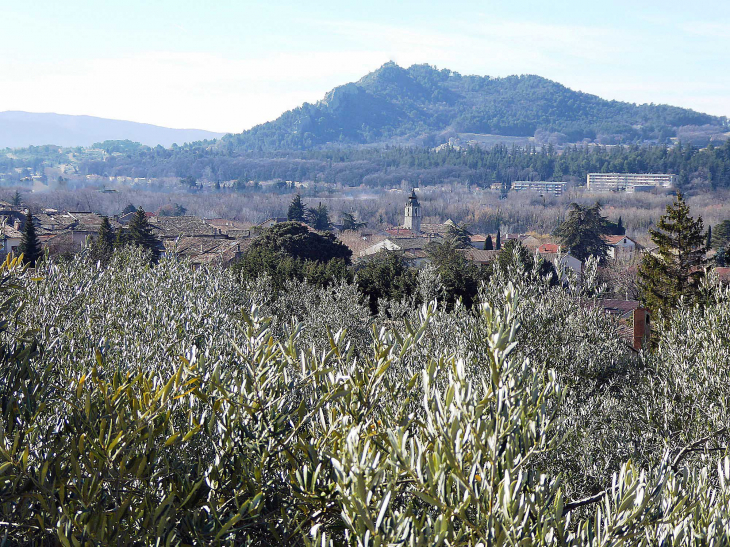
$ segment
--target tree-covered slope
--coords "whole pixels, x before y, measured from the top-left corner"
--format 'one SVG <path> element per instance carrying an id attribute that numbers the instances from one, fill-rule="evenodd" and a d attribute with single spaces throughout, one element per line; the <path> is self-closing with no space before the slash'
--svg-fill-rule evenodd
<path id="1" fill-rule="evenodd" d="M 331 143 L 362 144 L 385 142 L 395 138 L 414 139 L 436 144 L 458 133 L 495 134 L 509 136 L 533 136 L 537 132 L 558 133 L 557 138 L 570 142 L 586 139 L 621 142 L 662 141 L 675 136 L 679 128 L 687 126 L 714 126 L 719 130 L 727 127 L 727 119 L 667 105 L 641 105 L 601 99 L 597 96 L 575 91 L 539 76 L 529 75 L 500 78 L 465 76 L 447 69 L 439 70 L 428 65 L 414 65 L 405 70 L 394 63 L 388 63 L 356 82 L 335 88 L 316 104 L 305 104 L 284 114 L 276 120 L 255 127 L 240 134 L 224 137 L 223 146 L 247 149 L 302 149 Z"/>

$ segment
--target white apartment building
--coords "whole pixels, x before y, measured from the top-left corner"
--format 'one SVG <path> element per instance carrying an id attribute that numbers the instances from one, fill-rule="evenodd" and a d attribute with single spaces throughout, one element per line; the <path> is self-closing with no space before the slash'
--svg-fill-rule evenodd
<path id="1" fill-rule="evenodd" d="M 528 181 L 517 181 L 512 182 L 511 189 L 516 192 L 525 191 L 529 191 L 540 192 L 546 194 L 552 194 L 556 196 L 561 196 L 563 193 L 567 183 L 563 182 Z"/>
<path id="2" fill-rule="evenodd" d="M 639 187 L 643 189 L 647 186 L 660 187 L 673 187 L 676 183 L 676 175 L 672 174 L 650 174 L 628 173 L 589 173 L 587 177 L 587 187 L 589 191 L 602 192 L 614 191 L 623 192 L 633 192 L 635 187 Z"/>

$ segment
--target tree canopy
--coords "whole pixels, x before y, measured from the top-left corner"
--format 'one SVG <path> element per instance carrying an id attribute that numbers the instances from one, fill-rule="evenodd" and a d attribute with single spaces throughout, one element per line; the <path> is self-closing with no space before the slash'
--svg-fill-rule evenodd
<path id="1" fill-rule="evenodd" d="M 351 260 L 352 252 L 347 246 L 337 240 L 333 234 L 328 232 L 321 233 L 312 231 L 307 227 L 297 222 L 283 222 L 264 230 L 251 244 L 250 250 L 267 249 L 274 252 L 278 252 L 293 258 L 323 262 L 335 259 L 343 259 L 348 265 Z"/>
<path id="2" fill-rule="evenodd" d="M 562 245 L 566 247 L 572 255 L 582 261 L 586 261 L 591 256 L 595 257 L 602 261 L 606 259 L 609 247 L 603 236 L 613 233 L 612 226 L 605 217 L 601 215 L 602 206 L 597 202 L 592 207 L 582 206 L 576 203 L 572 203 L 566 219 L 556 230 L 555 234 L 559 239 Z"/>
<path id="3" fill-rule="evenodd" d="M 666 213 L 660 218 L 656 229 L 650 229 L 651 239 L 657 247 L 656 251 L 645 254 L 639 269 L 639 283 L 644 304 L 654 313 L 663 312 L 665 319 L 678 305 L 681 298 L 690 303 L 699 300 L 700 282 L 704 275 L 706 240 L 701 217 L 697 219 L 691 217 L 690 210 L 681 193 L 678 193 L 673 203 L 667 206 Z"/>

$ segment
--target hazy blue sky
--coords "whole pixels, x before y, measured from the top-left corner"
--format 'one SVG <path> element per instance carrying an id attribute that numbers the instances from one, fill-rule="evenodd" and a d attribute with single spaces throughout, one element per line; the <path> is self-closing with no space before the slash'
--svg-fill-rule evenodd
<path id="1" fill-rule="evenodd" d="M 334 86 L 355 80 L 391 59 L 402 65 L 426 63 L 468 74 L 499 76 L 536 73 L 576 89 L 619 100 L 675 104 L 718 115 L 730 115 L 730 2 L 726 0 L 683 1 L 545 1 L 522 0 L 500 1 L 297 1 L 79 0 L 0 0 L 0 109 L 92 115 L 174 126 L 236 132 L 271 119 L 305 101 L 315 102 Z"/>

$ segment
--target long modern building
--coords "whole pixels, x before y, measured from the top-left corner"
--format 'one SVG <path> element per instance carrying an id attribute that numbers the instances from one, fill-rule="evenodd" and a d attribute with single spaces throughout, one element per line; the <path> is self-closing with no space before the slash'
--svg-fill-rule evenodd
<path id="1" fill-rule="evenodd" d="M 533 191 L 558 196 L 562 195 L 567 183 L 563 182 L 530 181 L 529 181 L 516 181 L 511 183 L 511 189 L 516 192 L 525 191 Z"/>
<path id="2" fill-rule="evenodd" d="M 675 185 L 676 181 L 676 175 L 672 174 L 650 174 L 628 173 L 589 173 L 587 177 L 587 186 L 588 190 L 598 192 L 619 191 L 617 192 L 634 191 L 634 187 L 644 187 L 648 186 L 659 187 L 671 187 Z"/>

